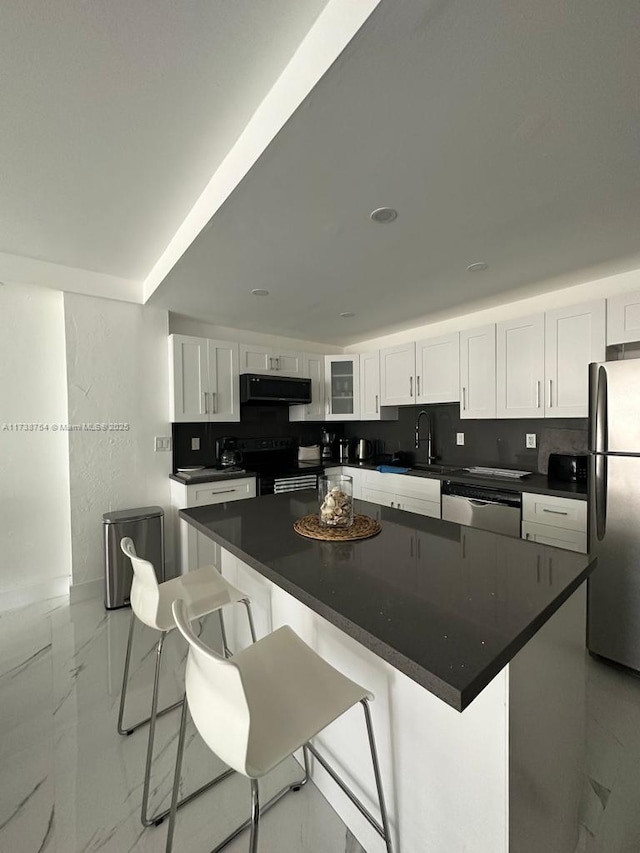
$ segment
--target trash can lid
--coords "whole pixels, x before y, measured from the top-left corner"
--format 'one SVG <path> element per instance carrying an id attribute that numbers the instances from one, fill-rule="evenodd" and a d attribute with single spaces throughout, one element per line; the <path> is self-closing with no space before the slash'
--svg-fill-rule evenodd
<path id="1" fill-rule="evenodd" d="M 103 520 L 106 524 L 127 522 L 132 521 L 136 521 L 163 516 L 164 512 L 161 506 L 150 506 L 146 507 L 110 512 L 103 514 Z"/>

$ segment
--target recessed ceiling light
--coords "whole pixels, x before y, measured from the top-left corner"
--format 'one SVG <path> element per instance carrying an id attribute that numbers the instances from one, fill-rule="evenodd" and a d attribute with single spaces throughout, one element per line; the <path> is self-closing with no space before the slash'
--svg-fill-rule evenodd
<path id="1" fill-rule="evenodd" d="M 266 296 L 270 295 L 270 291 L 266 289 L 257 288 L 251 290 L 251 294 L 255 296 Z"/>
<path id="2" fill-rule="evenodd" d="M 484 271 L 488 268 L 488 264 L 485 262 L 476 262 L 469 265 L 466 269 L 470 272 L 477 272 Z"/>
<path id="3" fill-rule="evenodd" d="M 371 211 L 370 218 L 374 221 L 381 224 L 387 224 L 394 221 L 397 218 L 398 214 L 396 210 L 389 207 L 382 207 Z"/>
<path id="4" fill-rule="evenodd" d="M 355 313 L 354 312 L 346 311 L 347 312 L 342 312 L 340 313 L 340 317 L 345 318 L 351 318 L 355 317 Z"/>

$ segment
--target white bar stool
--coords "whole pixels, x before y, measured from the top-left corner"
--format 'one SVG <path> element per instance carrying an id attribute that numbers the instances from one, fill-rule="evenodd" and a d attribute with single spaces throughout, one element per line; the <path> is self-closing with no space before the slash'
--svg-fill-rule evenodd
<path id="1" fill-rule="evenodd" d="M 392 853 L 392 845 L 369 706 L 370 693 L 335 669 L 303 642 L 289 626 L 284 626 L 227 660 L 206 646 L 191 630 L 188 608 L 179 599 L 172 606 L 175 623 L 190 645 L 185 677 L 186 701 L 183 706 L 166 849 L 166 853 L 172 851 L 188 707 L 196 727 L 208 747 L 230 767 L 251 780 L 251 817 L 210 852 L 217 853 L 250 825 L 250 853 L 258 853 L 259 816 L 290 790 L 298 790 L 309 778 L 308 752 L 312 753 L 383 839 L 388 853 Z M 381 817 L 381 823 L 374 817 L 309 741 L 329 724 L 359 702 L 363 706 Z M 301 780 L 283 788 L 261 808 L 257 781 L 302 746 L 306 772 Z"/>
<path id="2" fill-rule="evenodd" d="M 141 812 L 141 821 L 144 826 L 158 825 L 169 815 L 170 809 L 148 816 L 148 807 L 156 723 L 157 718 L 185 704 L 183 699 L 161 710 L 157 709 L 162 654 L 166 635 L 176 627 L 172 611 L 172 603 L 177 599 L 183 599 L 189 618 L 195 620 L 217 611 L 219 615 L 225 654 L 229 655 L 221 610 L 226 604 L 241 603 L 246 608 L 252 640 L 257 641 L 249 599 L 245 594 L 226 581 L 214 566 L 203 567 L 171 580 L 158 584 L 153 565 L 137 555 L 133 541 L 129 536 L 121 540 L 121 549 L 130 558 L 133 569 L 133 578 L 130 598 L 131 606 L 131 617 L 125 661 L 117 728 L 119 734 L 129 735 L 148 722 L 149 728 Z M 136 617 L 147 626 L 161 632 L 156 649 L 156 663 L 150 716 L 126 727 L 123 723 L 135 621 Z M 228 770 L 182 799 L 178 805 L 179 808 L 231 774 L 233 770 Z"/>

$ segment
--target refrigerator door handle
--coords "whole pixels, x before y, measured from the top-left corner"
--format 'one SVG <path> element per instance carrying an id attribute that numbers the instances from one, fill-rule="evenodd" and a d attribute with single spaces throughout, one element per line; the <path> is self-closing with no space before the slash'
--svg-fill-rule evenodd
<path id="1" fill-rule="evenodd" d="M 605 367 L 594 365 L 594 371 L 592 375 L 595 386 L 594 395 L 592 398 L 593 403 L 592 434 L 592 441 L 591 445 L 592 449 L 595 453 L 606 453 L 608 450 L 608 432 L 607 409 L 608 405 L 607 394 L 607 375 Z"/>
<path id="2" fill-rule="evenodd" d="M 607 457 L 603 455 L 595 455 L 595 478 L 594 488 L 596 531 L 597 537 L 599 541 L 603 540 L 606 532 L 607 508 Z"/>

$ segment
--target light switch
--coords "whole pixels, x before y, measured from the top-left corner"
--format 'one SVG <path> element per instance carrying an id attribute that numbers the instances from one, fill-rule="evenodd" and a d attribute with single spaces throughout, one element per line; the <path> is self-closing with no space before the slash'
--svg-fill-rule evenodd
<path id="1" fill-rule="evenodd" d="M 171 451 L 172 447 L 172 441 L 171 437 L 166 437 L 156 436 L 154 440 L 154 448 L 155 452 L 164 451 Z"/>
<path id="2" fill-rule="evenodd" d="M 465 442 L 464 433 L 461 432 L 456 434 L 456 444 L 460 446 L 464 445 Z"/>
<path id="3" fill-rule="evenodd" d="M 194 452 L 200 450 L 200 438 L 198 437 L 192 437 L 191 442 L 191 448 Z"/>
<path id="4" fill-rule="evenodd" d="M 535 449 L 537 445 L 537 438 L 536 434 L 526 434 L 526 448 Z"/>

